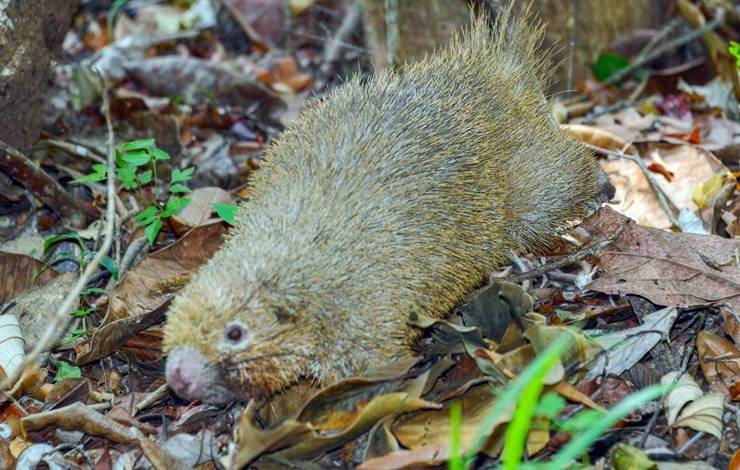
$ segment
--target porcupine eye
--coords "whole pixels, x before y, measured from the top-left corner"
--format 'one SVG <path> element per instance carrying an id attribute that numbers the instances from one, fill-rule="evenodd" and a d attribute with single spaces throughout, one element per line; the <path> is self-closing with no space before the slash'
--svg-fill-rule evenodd
<path id="1" fill-rule="evenodd" d="M 223 342 L 232 347 L 238 347 L 245 346 L 250 341 L 250 335 L 248 330 L 241 322 L 235 321 L 231 321 L 225 325 L 223 336 Z"/>

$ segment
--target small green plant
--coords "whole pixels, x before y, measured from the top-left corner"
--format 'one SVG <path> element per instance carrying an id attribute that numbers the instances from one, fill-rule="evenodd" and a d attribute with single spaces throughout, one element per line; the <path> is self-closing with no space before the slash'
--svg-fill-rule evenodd
<path id="1" fill-rule="evenodd" d="M 69 258 L 74 258 L 79 266 L 80 270 L 83 270 L 87 264 L 95 257 L 96 253 L 88 250 L 84 241 L 77 232 L 72 231 L 48 237 L 44 242 L 43 249 L 43 255 L 49 254 L 52 247 L 56 244 L 63 241 L 70 241 L 78 245 L 80 251 L 79 255 L 66 251 L 54 254 L 54 256 L 47 260 L 41 268 L 36 272 L 35 277 L 39 276 L 53 265 L 61 260 Z M 106 255 L 101 262 L 102 266 L 110 272 L 112 277 L 117 281 L 119 277 L 119 272 L 117 264 L 112 258 Z"/>
<path id="2" fill-rule="evenodd" d="M 144 227 L 145 235 L 149 244 L 153 244 L 162 228 L 166 219 L 175 215 L 185 208 L 191 201 L 183 195 L 189 193 L 190 189 L 186 184 L 192 177 L 194 170 L 193 166 L 182 170 L 174 169 L 166 186 L 166 190 L 162 189 L 162 183 L 157 174 L 157 166 L 158 162 L 172 159 L 169 154 L 155 145 L 154 139 L 143 139 L 122 144 L 116 150 L 116 175 L 121 187 L 126 190 L 135 191 L 145 186 L 153 186 L 154 200 L 133 218 L 140 226 Z M 101 181 L 107 178 L 107 166 L 102 164 L 95 164 L 93 168 L 93 172 L 75 180 L 76 183 L 88 183 Z"/>
<path id="3" fill-rule="evenodd" d="M 231 225 L 235 225 L 235 220 L 238 207 L 236 204 L 216 203 L 212 203 L 211 205 L 213 209 L 220 218 L 224 221 Z"/>
<path id="4" fill-rule="evenodd" d="M 736 62 L 736 66 L 739 70 L 740 68 L 740 43 L 738 43 L 734 41 L 730 41 L 729 46 L 729 51 L 731 55 L 735 58 Z"/>

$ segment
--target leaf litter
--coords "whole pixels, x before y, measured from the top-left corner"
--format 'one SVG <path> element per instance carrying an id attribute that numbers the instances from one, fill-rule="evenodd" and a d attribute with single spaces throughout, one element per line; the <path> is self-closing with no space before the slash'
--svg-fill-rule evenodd
<path id="1" fill-rule="evenodd" d="M 160 187 L 119 191 L 117 238 L 107 269 L 99 271 L 75 304 L 77 319 L 40 364 L 28 367 L 1 403 L 0 466 L 102 468 L 214 468 L 356 467 L 368 469 L 442 466 L 455 457 L 451 431 L 456 428 L 463 453 L 482 438 L 477 465 L 486 466 L 499 460 L 516 407 L 507 407 L 487 429 L 482 428 L 504 391 L 557 338 L 565 333 L 571 344 L 543 377 L 543 396 L 524 441 L 527 458 L 545 461 L 567 446 L 567 442 L 633 393 L 659 382 L 674 386 L 662 399 L 636 409 L 613 424 L 625 442 L 611 448 L 607 438 L 596 442 L 589 455 L 599 465 L 641 462 L 642 468 L 667 468 L 704 459 L 708 469 L 737 462 L 737 402 L 740 398 L 740 307 L 738 163 L 738 128 L 734 89 L 723 66 L 720 79 L 698 83 L 675 80 L 670 87 L 651 80 L 651 96 L 631 78 L 617 87 L 584 87 L 586 97 L 597 103 L 629 90 L 639 98 L 614 103 L 616 111 L 592 109 L 587 116 L 571 119 L 565 129 L 595 150 L 617 190 L 617 199 L 568 234 L 563 245 L 542 256 L 527 255 L 492 278 L 446 318 L 409 317 L 421 336 L 412 354 L 378 368 L 374 376 L 351 378 L 323 388 L 304 382 L 274 397 L 220 409 L 199 403 L 188 404 L 169 393 L 162 380 L 161 327 L 169 301 L 220 245 L 233 219 L 232 203 L 250 198 L 246 177 L 259 168 L 264 149 L 320 86 L 334 85 L 340 78 L 322 76 L 320 37 L 339 29 L 346 2 L 290 2 L 290 9 L 275 1 L 231 1 L 218 13 L 203 0 L 175 5 L 131 5 L 110 16 L 85 11 L 65 43 L 73 70 L 58 71 L 62 106 L 52 112 L 60 121 L 79 120 L 78 126 L 52 128 L 42 159 L 63 188 L 72 188 L 68 180 L 98 172 L 87 187 L 74 190 L 81 207 L 104 207 L 105 190 L 97 184 L 105 133 L 97 107 L 102 91 L 90 73 L 93 65 L 111 81 L 118 140 L 153 139 L 174 158 L 156 167 L 162 179 L 197 165 L 190 187 L 176 187 L 192 201 L 181 212 L 161 221 L 160 233 L 149 248 L 133 215 L 163 195 Z M 76 275 L 58 273 L 30 255 L 0 252 L 0 319 L 21 327 L 0 338 L 0 376 L 13 370 L 18 344 L 34 344 Z M 46 206 L 31 218 L 17 185 L 3 180 L 4 221 L 35 225 L 47 238 L 65 231 L 63 225 Z M 563 258 L 570 262 L 517 284 L 506 280 Z M 339 57 L 345 67 L 356 61 L 363 42 L 355 35 Z M 613 235 L 621 227 L 620 237 L 593 255 L 578 257 L 580 248 Z M 92 252 L 99 246 L 100 226 L 90 226 L 79 247 Z M 701 16 L 682 0 L 679 7 L 690 23 Z M 719 35 L 703 41 L 714 51 Z M 610 74 L 630 63 L 620 59 Z M 449 417 L 459 407 L 459 424 Z"/>

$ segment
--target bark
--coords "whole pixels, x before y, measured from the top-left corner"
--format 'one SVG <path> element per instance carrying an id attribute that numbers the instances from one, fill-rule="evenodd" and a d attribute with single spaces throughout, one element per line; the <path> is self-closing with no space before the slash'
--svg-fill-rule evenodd
<path id="1" fill-rule="evenodd" d="M 0 0 L 0 140 L 27 154 L 38 137 L 40 131 L 44 96 L 49 87 L 53 71 L 53 60 L 60 55 L 63 40 L 78 4 L 78 0 Z"/>

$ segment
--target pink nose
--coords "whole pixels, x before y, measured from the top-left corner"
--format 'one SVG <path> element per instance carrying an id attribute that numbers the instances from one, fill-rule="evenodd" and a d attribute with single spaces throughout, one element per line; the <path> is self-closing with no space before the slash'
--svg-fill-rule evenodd
<path id="1" fill-rule="evenodd" d="M 203 369 L 202 364 L 191 356 L 184 354 L 179 351 L 175 351 L 167 360 L 165 374 L 168 384 L 173 391 L 182 398 L 189 399 L 199 398 L 201 394 L 201 384 L 203 376 Z"/>

